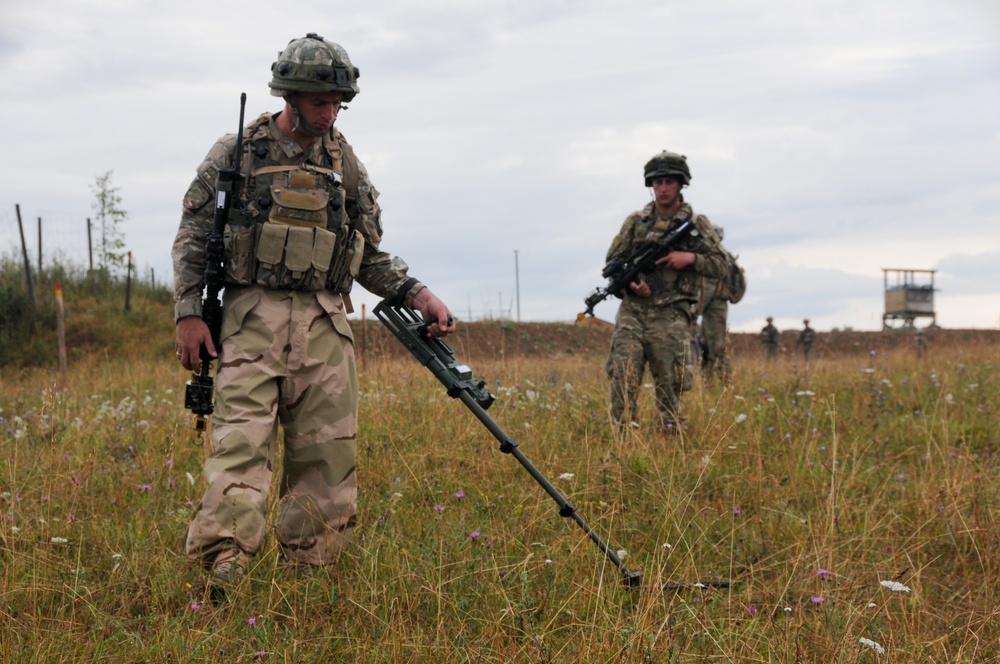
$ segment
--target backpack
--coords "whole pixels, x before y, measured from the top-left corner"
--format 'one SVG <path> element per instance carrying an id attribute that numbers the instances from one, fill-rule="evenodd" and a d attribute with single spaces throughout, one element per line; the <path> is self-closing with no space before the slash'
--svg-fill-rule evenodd
<path id="1" fill-rule="evenodd" d="M 737 258 L 726 249 L 728 272 L 726 279 L 719 281 L 722 286 L 721 293 L 724 298 L 730 303 L 735 304 L 741 301 L 746 291 L 746 279 L 744 269 L 737 264 Z"/>

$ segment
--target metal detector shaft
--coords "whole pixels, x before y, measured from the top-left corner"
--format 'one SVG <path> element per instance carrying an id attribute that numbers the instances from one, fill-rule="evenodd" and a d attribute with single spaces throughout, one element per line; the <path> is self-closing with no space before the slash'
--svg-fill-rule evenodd
<path id="1" fill-rule="evenodd" d="M 631 588 L 638 587 L 641 581 L 641 573 L 628 570 L 622 561 L 581 517 L 575 509 L 521 451 L 517 443 L 507 435 L 476 401 L 464 390 L 457 395 L 500 443 L 500 451 L 513 456 L 551 497 L 559 507 L 560 516 L 573 519 L 607 557 L 620 571 L 627 586 Z"/>
<path id="2" fill-rule="evenodd" d="M 500 443 L 500 451 L 515 457 L 518 461 L 559 506 L 559 514 L 563 517 L 572 518 L 620 571 L 627 587 L 634 589 L 641 585 L 641 573 L 628 570 L 622 561 L 586 523 L 579 515 L 576 510 L 530 461 L 521 451 L 518 445 L 486 412 L 495 399 L 487 390 L 484 382 L 475 380 L 469 367 L 457 361 L 451 348 L 440 339 L 426 335 L 426 326 L 418 314 L 410 308 L 390 304 L 384 300 L 374 307 L 373 312 L 422 365 L 426 366 L 447 388 L 449 396 L 460 399 Z"/>

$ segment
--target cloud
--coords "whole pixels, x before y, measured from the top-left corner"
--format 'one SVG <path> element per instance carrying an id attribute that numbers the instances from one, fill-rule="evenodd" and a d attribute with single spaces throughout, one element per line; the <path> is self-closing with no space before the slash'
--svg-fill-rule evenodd
<path id="1" fill-rule="evenodd" d="M 247 117 L 281 108 L 266 86 L 270 64 L 288 39 L 313 30 L 345 46 L 361 70 L 361 94 L 338 121 L 382 192 L 387 250 L 399 254 L 456 309 L 496 310 L 514 294 L 513 251 L 520 251 L 521 316 L 530 320 L 569 320 L 599 279 L 605 251 L 625 216 L 650 199 L 639 178 L 644 161 L 664 147 L 688 154 L 694 177 L 686 198 L 727 231 L 726 243 L 749 269 L 748 299 L 732 308 L 735 325 L 753 326 L 768 313 L 795 322 L 810 308 L 812 320 L 863 328 L 880 325 L 882 267 L 938 268 L 942 302 L 953 321 L 980 320 L 975 297 L 998 283 L 985 255 L 974 253 L 1000 244 L 1000 121 L 998 10 L 986 1 L 735 2 L 695 5 L 651 0 L 459 3 L 449 0 L 414 3 L 390 0 L 316 9 L 307 16 L 279 14 L 259 0 L 240 3 L 51 0 L 7 6 L 0 32 L 0 74 L 11 92 L 0 112 L 7 134 L 5 159 L 17 166 L 0 185 L 2 244 L 18 243 L 12 203 L 20 202 L 25 219 L 45 218 L 47 247 L 79 251 L 94 177 L 112 169 L 130 215 L 126 235 L 139 263 L 167 276 L 180 199 L 199 161 L 219 135 L 235 131 L 239 92 L 248 92 Z"/>

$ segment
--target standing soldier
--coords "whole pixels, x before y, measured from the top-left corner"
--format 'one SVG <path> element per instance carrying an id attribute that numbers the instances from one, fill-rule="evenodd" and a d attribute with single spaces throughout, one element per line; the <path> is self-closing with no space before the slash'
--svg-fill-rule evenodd
<path id="1" fill-rule="evenodd" d="M 804 329 L 800 332 L 795 346 L 802 348 L 805 361 L 808 362 L 813 358 L 813 348 L 816 337 L 816 332 L 809 325 L 809 319 L 803 319 Z"/>
<path id="2" fill-rule="evenodd" d="M 769 316 L 766 318 L 767 324 L 761 331 L 758 337 L 765 348 L 767 359 L 772 360 L 776 358 L 780 350 L 780 333 L 773 324 L 773 317 Z"/>
<path id="3" fill-rule="evenodd" d="M 346 315 L 351 312 L 349 293 L 354 279 L 371 292 L 419 309 L 434 337 L 451 333 L 455 327 L 446 305 L 409 274 L 405 262 L 378 249 L 383 235 L 377 192 L 351 146 L 334 124 L 341 109 L 358 94 L 358 72 L 342 47 L 313 33 L 290 42 L 272 66 L 271 94 L 285 100 L 281 112 L 262 114 L 244 130 L 240 190 L 225 233 L 226 253 L 221 348 L 216 348 L 201 315 L 206 239 L 212 228 L 216 172 L 235 163 L 236 135 L 223 136 L 211 149 L 184 197 L 182 217 L 173 247 L 177 359 L 189 370 L 198 370 L 200 348 L 219 359 L 212 430 L 213 449 L 204 464 L 208 487 L 195 512 L 186 537 L 186 555 L 212 570 L 214 583 L 232 582 L 262 545 L 277 453 L 277 424 L 285 430 L 275 534 L 285 561 L 293 565 L 321 566 L 335 562 L 355 529 L 357 496 L 356 461 L 358 390 L 352 334 Z"/>
<path id="4" fill-rule="evenodd" d="M 653 376 L 660 422 L 666 432 L 677 432 L 682 421 L 680 394 L 691 384 L 686 361 L 692 322 L 692 307 L 697 302 L 700 277 L 722 278 L 726 272 L 726 257 L 716 233 L 706 217 L 696 214 L 682 196 L 681 189 L 689 184 L 691 176 L 685 156 L 663 150 L 644 165 L 644 184 L 652 189 L 653 200 L 642 209 L 629 215 L 609 248 L 606 259 L 628 258 L 640 244 L 660 240 L 687 220 L 692 220 L 698 232 L 686 235 L 671 252 L 657 261 L 657 269 L 650 274 L 643 274 L 625 291 L 617 316 L 606 367 L 610 382 L 611 417 L 619 431 L 637 420 L 637 388 L 648 362 Z"/>
<path id="5" fill-rule="evenodd" d="M 917 356 L 921 358 L 926 354 L 928 347 L 928 342 L 925 333 L 923 329 L 918 329 L 914 336 L 913 343 Z"/>
<path id="6" fill-rule="evenodd" d="M 702 376 L 710 382 L 719 379 L 724 386 L 732 377 L 732 365 L 729 353 L 728 340 L 728 309 L 729 301 L 732 297 L 727 286 L 726 279 L 701 278 L 696 315 L 701 317 L 700 334 L 702 353 Z M 724 239 L 724 230 L 716 225 L 715 229 L 720 241 Z M 738 269 L 731 265 L 729 269 Z"/>

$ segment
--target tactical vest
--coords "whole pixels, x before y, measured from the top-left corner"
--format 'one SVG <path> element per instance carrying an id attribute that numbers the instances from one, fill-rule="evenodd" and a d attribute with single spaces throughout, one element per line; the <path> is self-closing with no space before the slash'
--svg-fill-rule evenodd
<path id="1" fill-rule="evenodd" d="M 685 299 L 693 301 L 697 299 L 697 279 L 691 270 L 676 271 L 662 264 L 651 274 L 643 275 L 653 297 L 668 293 L 683 295 Z M 696 218 L 693 211 L 689 206 L 687 215 L 671 220 L 666 219 L 657 214 L 654 207 L 651 203 L 643 210 L 644 214 L 637 223 L 632 236 L 633 247 L 645 242 L 661 240 L 671 230 L 689 218 Z M 689 251 L 694 250 L 694 241 L 690 238 L 699 236 L 700 232 L 697 226 L 688 237 L 680 240 L 674 250 Z"/>
<path id="2" fill-rule="evenodd" d="M 360 267 L 365 245 L 364 237 L 355 227 L 358 216 L 358 189 L 359 175 L 354 152 L 343 138 L 322 137 L 327 166 L 307 164 L 282 165 L 275 156 L 281 147 L 268 136 L 266 127 L 271 116 L 265 113 L 246 128 L 240 204 L 232 209 L 224 237 L 226 250 L 225 273 L 226 284 L 242 286 L 255 284 L 271 289 L 313 291 L 328 289 L 344 294 L 348 293 Z"/>

